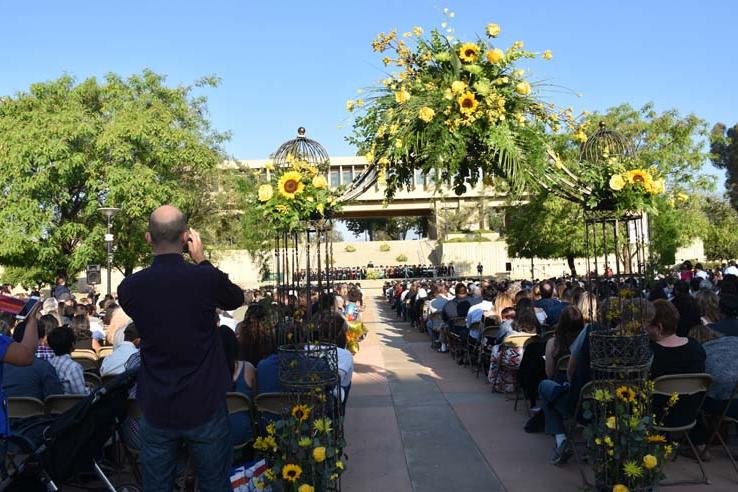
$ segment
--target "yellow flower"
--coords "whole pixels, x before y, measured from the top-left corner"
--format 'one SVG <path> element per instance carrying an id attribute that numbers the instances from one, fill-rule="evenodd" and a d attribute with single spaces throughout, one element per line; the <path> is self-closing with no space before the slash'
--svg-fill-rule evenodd
<path id="1" fill-rule="evenodd" d="M 298 488 L 298 492 L 314 492 L 314 487 L 308 484 L 303 484 Z"/>
<path id="2" fill-rule="evenodd" d="M 272 162 L 271 161 L 268 161 L 264 164 L 264 168 L 269 171 L 273 171 L 274 170 L 274 166 Z"/>
<path id="3" fill-rule="evenodd" d="M 617 191 L 618 191 L 622 190 L 625 185 L 625 181 L 621 175 L 619 174 L 616 174 L 612 175 L 609 181 L 609 186 L 612 190 Z"/>
<path id="4" fill-rule="evenodd" d="M 517 84 L 516 85 L 515 89 L 518 94 L 522 95 L 526 95 L 530 93 L 531 89 L 531 88 L 530 84 L 526 81 L 522 81 Z"/>
<path id="5" fill-rule="evenodd" d="M 315 461 L 319 463 L 323 462 L 325 460 L 326 456 L 326 451 L 325 447 L 320 446 L 322 447 L 317 447 L 313 449 L 312 456 Z"/>
<path id="6" fill-rule="evenodd" d="M 669 409 L 670 408 L 674 407 L 679 400 L 679 394 L 675 392 L 670 396 L 668 403 L 667 401 L 667 405 Z"/>
<path id="7" fill-rule="evenodd" d="M 410 100 L 411 94 L 405 89 L 401 89 L 395 93 L 395 101 L 399 104 L 403 104 Z"/>
<path id="8" fill-rule="evenodd" d="M 649 172 L 644 170 L 639 169 L 635 169 L 625 173 L 625 177 L 626 181 L 634 184 L 643 186 L 647 191 L 651 186 L 652 178 Z"/>
<path id="9" fill-rule="evenodd" d="M 325 205 L 321 203 L 320 203 L 316 205 L 316 210 L 322 215 L 324 215 L 325 209 Z"/>
<path id="10" fill-rule="evenodd" d="M 688 200 L 689 196 L 686 194 L 682 192 L 678 192 L 680 193 L 677 193 L 677 200 L 681 202 L 685 202 Z"/>
<path id="11" fill-rule="evenodd" d="M 504 60 L 505 56 L 502 50 L 498 48 L 491 49 L 486 52 L 485 56 L 488 62 L 494 64 L 498 64 Z"/>
<path id="12" fill-rule="evenodd" d="M 435 111 L 432 108 L 425 106 L 419 110 L 419 118 L 426 123 L 431 122 L 435 115 Z"/>
<path id="13" fill-rule="evenodd" d="M 270 481 L 276 480 L 275 479 L 276 477 L 273 470 L 270 468 L 264 472 L 264 474 L 266 479 Z"/>
<path id="14" fill-rule="evenodd" d="M 467 86 L 468 85 L 464 82 L 459 80 L 457 80 L 451 83 L 451 91 L 454 93 L 461 93 L 466 90 Z"/>
<path id="15" fill-rule="evenodd" d="M 299 465 L 293 464 L 285 464 L 282 470 L 282 478 L 288 481 L 293 482 L 297 481 L 300 477 L 302 473 L 302 469 Z"/>
<path id="16" fill-rule="evenodd" d="M 313 426 L 316 432 L 327 433 L 331 432 L 332 430 L 331 420 L 328 418 L 319 418 L 314 421 Z"/>
<path id="17" fill-rule="evenodd" d="M 326 188 L 328 184 L 326 178 L 322 175 L 318 175 L 312 178 L 312 184 L 315 188 L 320 189 L 324 189 Z"/>
<path id="18" fill-rule="evenodd" d="M 362 98 L 356 100 L 356 106 L 359 107 L 363 107 L 365 102 L 363 101 L 365 100 L 361 99 Z"/>
<path id="19" fill-rule="evenodd" d="M 336 468 L 340 470 L 344 470 L 345 465 L 344 464 L 341 460 L 337 460 L 335 464 Z"/>
<path id="20" fill-rule="evenodd" d="M 301 181 L 301 173 L 294 171 L 288 171 L 281 176 L 278 182 L 278 192 L 284 197 L 288 199 L 294 199 L 297 194 L 301 193 L 304 189 L 304 185 Z"/>
<path id="21" fill-rule="evenodd" d="M 291 414 L 294 418 L 300 421 L 306 421 L 309 417 L 311 410 L 309 406 L 299 404 L 292 407 Z"/>
<path id="22" fill-rule="evenodd" d="M 612 491 L 613 492 L 629 492 L 629 490 L 627 486 L 621 484 L 617 484 L 613 486 Z"/>
<path id="23" fill-rule="evenodd" d="M 479 45 L 472 43 L 464 43 L 459 50 L 459 57 L 461 61 L 467 63 L 471 63 L 475 62 L 478 57 L 479 53 Z"/>
<path id="24" fill-rule="evenodd" d="M 416 27 L 413 27 L 413 34 L 417 37 L 418 37 L 422 36 L 424 31 L 423 31 L 422 27 L 418 26 L 414 26 Z"/>
<path id="25" fill-rule="evenodd" d="M 377 163 L 382 166 L 387 167 L 385 166 L 389 166 L 390 162 L 388 158 L 386 157 L 381 157 L 378 161 Z"/>
<path id="26" fill-rule="evenodd" d="M 522 49 L 524 46 L 524 42 L 519 40 L 513 43 L 512 48 L 516 50 L 518 49 Z"/>
<path id="27" fill-rule="evenodd" d="M 614 446 L 614 442 L 612 440 L 610 436 L 606 436 L 604 439 L 605 444 L 610 447 L 612 447 Z"/>
<path id="28" fill-rule="evenodd" d="M 665 456 L 667 456 L 667 457 L 671 455 L 673 451 L 673 446 L 671 445 L 665 445 L 664 448 Z"/>
<path id="29" fill-rule="evenodd" d="M 334 481 L 336 481 L 338 478 L 338 474 L 334 473 L 329 477 L 329 480 Z"/>
<path id="30" fill-rule="evenodd" d="M 599 402 L 608 401 L 612 400 L 612 395 L 609 390 L 601 389 L 597 389 L 594 393 L 594 399 Z"/>
<path id="31" fill-rule="evenodd" d="M 266 486 L 264 482 L 261 480 L 256 480 L 256 482 L 254 483 L 256 490 L 264 490 Z"/>
<path id="32" fill-rule="evenodd" d="M 618 398 L 625 402 L 634 402 L 636 396 L 635 392 L 632 388 L 625 386 L 621 386 L 617 388 L 615 393 Z"/>
<path id="33" fill-rule="evenodd" d="M 303 437 L 298 440 L 298 444 L 299 446 L 304 448 L 309 447 L 312 445 L 312 440 L 308 437 Z"/>
<path id="34" fill-rule="evenodd" d="M 282 204 L 279 204 L 275 206 L 275 209 L 279 212 L 283 214 L 288 212 L 289 210 L 289 209 L 286 205 Z"/>
<path id="35" fill-rule="evenodd" d="M 346 109 L 348 112 L 352 112 L 353 111 L 355 106 L 355 102 L 352 100 L 347 100 L 346 103 Z"/>
<path id="36" fill-rule="evenodd" d="M 600 438 L 595 438 L 595 444 L 600 445 L 602 444 L 602 439 Z"/>
<path id="37" fill-rule="evenodd" d="M 262 184 L 258 189 L 258 198 L 261 202 L 265 202 L 269 200 L 273 197 L 273 189 L 271 185 L 267 184 Z"/>
<path id="38" fill-rule="evenodd" d="M 623 471 L 627 477 L 633 479 L 638 478 L 642 476 L 643 471 L 639 465 L 633 461 L 626 461 L 623 466 Z"/>
<path id="39" fill-rule="evenodd" d="M 578 141 L 583 143 L 587 141 L 588 137 L 586 133 L 581 129 L 579 129 L 573 136 L 574 139 Z"/>
<path id="40" fill-rule="evenodd" d="M 274 423 L 269 423 L 266 427 L 267 433 L 272 436 L 276 433 L 276 428 Z"/>
<path id="41" fill-rule="evenodd" d="M 542 55 L 542 58 L 546 60 L 549 60 L 553 58 L 553 54 L 552 54 L 551 50 L 545 50 Z"/>
<path id="42" fill-rule="evenodd" d="M 665 443 L 667 438 L 663 435 L 657 434 L 653 435 L 649 434 L 646 437 L 646 441 L 650 443 Z"/>
<path id="43" fill-rule="evenodd" d="M 613 416 L 609 416 L 606 422 L 606 427 L 612 430 L 614 430 L 616 427 L 616 418 Z"/>
<path id="44" fill-rule="evenodd" d="M 658 461 L 656 457 L 650 454 L 643 456 L 643 466 L 648 470 L 652 469 L 656 467 L 658 463 Z"/>
<path id="45" fill-rule="evenodd" d="M 488 37 L 496 37 L 500 34 L 501 30 L 500 26 L 497 24 L 493 23 L 489 23 L 486 27 L 486 33 Z"/>
<path id="46" fill-rule="evenodd" d="M 652 193 L 656 194 L 660 194 L 665 192 L 665 181 L 662 177 L 653 181 L 653 189 Z"/>
<path id="47" fill-rule="evenodd" d="M 478 102 L 475 98 L 473 93 L 467 92 L 458 97 L 457 101 L 461 112 L 466 115 L 471 115 L 477 110 L 478 106 Z"/>

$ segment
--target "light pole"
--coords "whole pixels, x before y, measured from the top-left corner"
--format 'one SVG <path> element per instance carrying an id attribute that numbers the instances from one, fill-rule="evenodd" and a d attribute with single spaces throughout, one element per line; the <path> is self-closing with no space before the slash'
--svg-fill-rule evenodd
<path id="1" fill-rule="evenodd" d="M 113 245 L 114 237 L 112 233 L 112 217 L 121 210 L 118 208 L 104 207 L 97 210 L 106 217 L 107 223 L 107 232 L 104 237 L 107 248 L 107 295 L 111 295 L 111 276 L 113 253 L 112 249 Z"/>

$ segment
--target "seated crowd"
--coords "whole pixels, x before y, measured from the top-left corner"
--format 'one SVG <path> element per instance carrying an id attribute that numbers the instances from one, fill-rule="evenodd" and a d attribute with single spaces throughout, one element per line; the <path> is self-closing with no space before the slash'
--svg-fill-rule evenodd
<path id="1" fill-rule="evenodd" d="M 564 464 L 571 455 L 563 422 L 573 416 L 582 388 L 591 380 L 589 334 L 600 329 L 616 329 L 638 323 L 649 337 L 653 358 L 650 368 L 651 378 L 674 374 L 708 373 L 713 379 L 703 407 L 705 414 L 718 417 L 725 408 L 730 417 L 738 418 L 738 398 L 728 404 L 738 382 L 738 272 L 734 262 L 722 272 L 706 272 L 699 264 L 691 271 L 683 265 L 679 274 L 659 279 L 649 290 L 636 279 L 607 276 L 592 284 L 573 280 L 552 279 L 538 282 L 482 280 L 453 283 L 446 280 L 395 281 L 386 283 L 384 293 L 398 317 L 430 335 L 433 350 L 452 353 L 459 363 L 483 364 L 493 392 L 522 392 L 533 415 L 525 425 L 526 432 L 546 432 L 554 437 L 552 464 Z M 705 449 L 707 430 L 700 422 L 689 434 L 702 456 L 709 460 L 709 452 Z M 689 407 L 671 409 L 664 419 L 678 421 L 680 412 L 689 412 Z M 654 409 L 658 414 L 667 402 L 654 398 Z M 470 348 L 477 347 L 475 359 L 468 357 Z"/>
<path id="2" fill-rule="evenodd" d="M 212 327 L 218 330 L 232 380 L 231 390 L 252 398 L 262 393 L 288 391 L 280 384 L 278 346 L 287 342 L 283 332 L 288 331 L 299 339 L 332 343 L 337 346 L 339 387 L 334 391 L 343 409 L 349 393 L 353 371 L 353 355 L 346 349 L 348 323 L 360 320 L 362 305 L 362 292 L 357 284 L 335 284 L 334 292 L 312 292 L 309 300 L 306 294 L 298 296 L 274 295 L 270 292 L 258 290 L 247 292 L 246 313 L 241 321 L 235 320 L 232 312 L 218 311 Z M 26 366 L 5 365 L 2 384 L 7 397 L 33 397 L 42 401 L 53 395 L 85 395 L 95 389 L 85 378 L 90 371 L 98 377 L 114 376 L 138 367 L 141 362 L 139 351 L 140 338 L 135 325 L 111 297 L 101 300 L 98 313 L 92 298 L 84 298 L 78 301 L 67 291 L 63 291 L 60 299 L 51 297 L 44 300 L 36 323 L 39 343 L 33 362 Z M 247 412 L 231 414 L 231 439 L 234 444 L 246 442 L 253 437 L 253 425 Z M 14 316 L 3 314 L 0 318 L 4 332 L 19 343 L 24 337 L 26 320 L 16 324 Z M 85 368 L 78 357 L 88 358 L 91 352 L 99 352 L 99 367 L 95 369 Z M 129 421 L 125 434 L 138 447 L 138 423 Z M 318 324 L 317 337 L 296 333 L 309 322 Z M 304 324 L 285 327 L 284 320 L 288 312 L 291 320 L 301 318 Z M 84 355 L 74 351 L 87 351 Z"/>
<path id="3" fill-rule="evenodd" d="M 456 272 L 453 264 L 429 265 L 430 264 L 398 265 L 387 266 L 383 265 L 375 265 L 370 262 L 366 266 L 344 267 L 336 267 L 330 269 L 330 273 L 331 279 L 339 281 L 350 281 L 372 279 L 411 278 L 438 277 L 455 276 Z M 296 277 L 297 280 L 304 282 L 306 276 L 305 269 L 297 270 Z M 313 283 L 318 281 L 318 272 L 311 272 L 310 279 Z M 320 279 L 325 281 L 325 276 Z M 326 272 L 320 275 L 327 275 Z"/>

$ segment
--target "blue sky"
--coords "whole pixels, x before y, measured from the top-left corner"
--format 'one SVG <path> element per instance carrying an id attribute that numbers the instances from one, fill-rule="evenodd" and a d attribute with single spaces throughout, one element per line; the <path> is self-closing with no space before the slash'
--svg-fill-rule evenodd
<path id="1" fill-rule="evenodd" d="M 676 108 L 683 113 L 692 112 L 709 121 L 738 122 L 738 57 L 735 28 L 738 23 L 738 1 L 633 0 L 613 2 L 571 1 L 488 1 L 382 0 L 253 2 L 242 0 L 12 1 L 0 0 L 1 96 L 25 89 L 33 82 L 51 79 L 67 73 L 81 79 L 111 71 L 127 75 L 147 67 L 166 75 L 170 84 L 186 84 L 204 75 L 215 74 L 222 78 L 222 86 L 207 92 L 213 125 L 234 135 L 226 149 L 234 158 L 264 158 L 302 125 L 335 156 L 355 153 L 344 140 L 351 127 L 343 106 L 346 99 L 356 97 L 356 90 L 374 83 L 385 75 L 379 57 L 371 51 L 370 43 L 376 33 L 397 27 L 401 32 L 419 24 L 427 30 L 443 22 L 444 6 L 457 13 L 451 24 L 460 38 L 481 34 L 487 21 L 502 25 L 501 43 L 506 46 L 521 38 L 532 51 L 553 50 L 554 60 L 531 64 L 532 78 L 564 86 L 582 95 L 545 93 L 551 101 L 580 110 L 601 110 L 625 101 L 637 106 L 652 100 L 658 109 Z"/>

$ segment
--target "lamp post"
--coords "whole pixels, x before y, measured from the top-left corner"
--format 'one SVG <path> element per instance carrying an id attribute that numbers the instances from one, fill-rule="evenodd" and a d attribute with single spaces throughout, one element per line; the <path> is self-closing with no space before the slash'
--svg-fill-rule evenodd
<path id="1" fill-rule="evenodd" d="M 121 210 L 118 208 L 104 207 L 97 210 L 106 217 L 107 223 L 107 232 L 104 238 L 107 248 L 107 294 L 111 295 L 111 276 L 113 253 L 112 249 L 114 238 L 112 231 L 112 217 Z"/>

